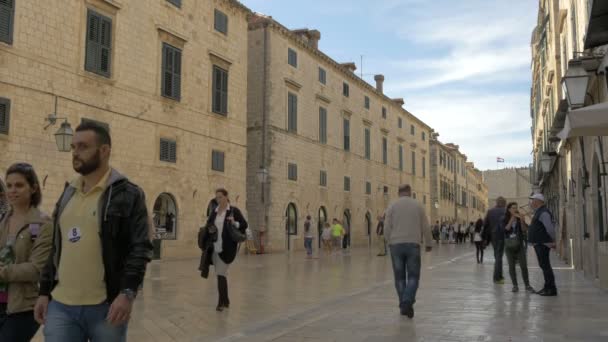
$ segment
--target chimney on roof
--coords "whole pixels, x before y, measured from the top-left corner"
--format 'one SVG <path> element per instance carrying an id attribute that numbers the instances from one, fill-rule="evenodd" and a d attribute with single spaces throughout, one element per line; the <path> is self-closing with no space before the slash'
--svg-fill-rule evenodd
<path id="1" fill-rule="evenodd" d="M 341 63 L 341 67 L 342 66 L 346 68 L 350 71 L 354 73 L 357 69 L 357 68 L 354 62 L 349 62 L 345 63 Z"/>
<path id="2" fill-rule="evenodd" d="M 392 99 L 393 102 L 397 104 L 401 107 L 404 105 L 404 99 L 402 98 L 396 98 Z"/>
<path id="3" fill-rule="evenodd" d="M 321 35 L 320 31 L 316 30 L 310 30 L 306 28 L 302 29 L 298 29 L 290 31 L 296 35 L 300 38 L 304 40 L 309 46 L 315 49 L 318 49 L 318 43 L 321 37 Z"/>
<path id="4" fill-rule="evenodd" d="M 376 81 L 376 90 L 381 93 L 383 93 L 383 83 L 385 79 L 384 75 L 379 74 L 374 76 L 374 80 Z"/>

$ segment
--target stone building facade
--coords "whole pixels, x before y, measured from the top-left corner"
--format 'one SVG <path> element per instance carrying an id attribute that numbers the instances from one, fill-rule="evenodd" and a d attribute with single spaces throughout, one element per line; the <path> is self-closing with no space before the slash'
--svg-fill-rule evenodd
<path id="1" fill-rule="evenodd" d="M 473 163 L 467 161 L 467 156 L 462 153 L 459 146 L 451 143 L 445 144 L 439 141 L 439 133 L 433 133 L 430 143 L 431 166 L 431 183 L 432 199 L 431 212 L 432 222 L 466 224 L 483 216 L 487 205 L 487 188 L 484 183 L 480 171 L 476 169 Z"/>
<path id="2" fill-rule="evenodd" d="M 157 236 L 168 239 L 157 244 L 157 257 L 190 257 L 197 253 L 196 232 L 205 218 L 207 205 L 217 186 L 229 188 L 234 203 L 246 209 L 246 137 L 247 93 L 248 16 L 251 12 L 236 1 L 222 0 L 203 1 L 187 0 L 34 0 L 8 2 L 10 17 L 8 35 L 0 35 L 0 106 L 2 117 L 0 128 L 0 170 L 4 171 L 13 162 L 21 161 L 33 164 L 43 184 L 43 210 L 50 212 L 66 181 L 76 177 L 71 165 L 71 154 L 59 152 L 53 135 L 64 119 L 45 129 L 45 119 L 50 113 L 63 118 L 74 128 L 84 119 L 96 120 L 108 125 L 113 138 L 112 165 L 144 189 L 149 210 L 158 229 Z"/>
<path id="3" fill-rule="evenodd" d="M 529 197 L 532 192 L 532 183 L 530 180 L 530 168 L 526 167 L 520 168 L 508 168 L 496 170 L 488 170 L 483 172 L 483 178 L 488 188 L 488 198 L 490 206 L 494 206 L 497 198 L 500 196 L 504 197 L 509 202 L 517 202 L 520 207 L 525 206 L 529 204 Z"/>
<path id="4" fill-rule="evenodd" d="M 605 26 L 605 16 L 608 12 L 606 1 L 566 0 L 539 0 L 538 22 L 532 33 L 532 78 L 533 84 L 531 96 L 532 138 L 534 145 L 534 167 L 532 173 L 534 188 L 544 193 L 548 207 L 552 210 L 558 231 L 557 238 L 557 250 L 563 260 L 603 287 L 608 289 L 608 215 L 606 189 L 606 155 L 608 131 L 581 129 L 577 134 L 570 134 L 566 123 L 578 109 L 605 108 L 588 117 L 599 126 L 603 126 L 596 121 L 606 117 L 608 98 L 608 30 Z M 572 76 L 578 76 L 578 87 L 568 82 Z M 575 93 L 582 91 L 582 99 L 577 100 Z"/>
<path id="5" fill-rule="evenodd" d="M 248 153 L 247 201 L 250 223 L 263 233 L 262 242 L 273 251 L 291 250 L 302 247 L 304 217 L 310 215 L 313 220 L 317 247 L 319 242 L 318 230 L 324 222 L 339 219 L 350 233 L 350 243 L 354 246 L 369 245 L 374 238 L 377 219 L 391 201 L 397 198 L 397 189 L 400 184 L 411 184 L 417 199 L 430 210 L 429 144 L 431 128 L 403 108 L 403 99 L 389 99 L 382 91 L 384 76 L 376 75 L 376 87 L 371 86 L 356 75 L 354 63 L 339 64 L 317 48 L 321 33 L 315 30 L 289 30 L 271 18 L 259 15 L 252 17 L 249 34 Z"/>

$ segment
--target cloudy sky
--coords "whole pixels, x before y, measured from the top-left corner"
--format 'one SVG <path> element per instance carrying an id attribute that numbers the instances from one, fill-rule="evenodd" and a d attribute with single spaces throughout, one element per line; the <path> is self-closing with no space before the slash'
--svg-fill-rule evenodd
<path id="1" fill-rule="evenodd" d="M 497 168 L 496 157 L 503 157 L 506 163 L 499 166 L 523 166 L 530 163 L 532 146 L 530 135 L 529 99 L 530 87 L 530 37 L 536 21 L 538 1 L 530 0 L 313 0 L 304 1 L 283 0 L 241 0 L 251 9 L 271 16 L 289 28 L 308 28 L 321 30 L 320 49 L 339 62 L 355 61 L 359 69 L 362 54 L 364 79 L 374 85 L 373 74 L 385 74 L 385 93 L 391 97 L 404 97 L 406 109 L 423 120 L 440 133 L 440 140 L 445 143 L 453 142 L 461 146 L 461 150 L 482 170 Z"/>

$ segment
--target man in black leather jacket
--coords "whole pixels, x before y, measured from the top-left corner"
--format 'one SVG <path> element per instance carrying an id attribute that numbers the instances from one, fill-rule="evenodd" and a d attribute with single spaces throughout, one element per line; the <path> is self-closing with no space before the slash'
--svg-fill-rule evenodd
<path id="1" fill-rule="evenodd" d="M 55 208 L 53 217 L 54 233 L 52 253 L 41 275 L 40 286 L 40 296 L 35 308 L 35 317 L 39 323 L 45 324 L 44 334 L 46 341 L 82 341 L 109 338 L 113 341 L 125 341 L 127 327 L 136 293 L 143 280 L 147 264 L 150 260 L 153 248 L 149 236 L 149 220 L 143 190 L 109 166 L 111 139 L 107 130 L 98 124 L 86 122 L 77 127 L 72 143 L 73 167 L 81 176 L 66 187 Z"/>

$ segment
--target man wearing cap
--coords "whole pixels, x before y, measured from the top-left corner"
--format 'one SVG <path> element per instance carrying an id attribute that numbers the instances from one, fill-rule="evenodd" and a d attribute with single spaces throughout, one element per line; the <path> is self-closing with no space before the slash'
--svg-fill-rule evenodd
<path id="1" fill-rule="evenodd" d="M 528 242 L 533 245 L 537 256 L 539 265 L 543 272 L 545 283 L 544 288 L 537 293 L 542 296 L 557 296 L 557 290 L 554 275 L 549 257 L 551 248 L 555 248 L 555 240 L 556 234 L 551 212 L 545 205 L 545 199 L 542 193 L 534 193 L 530 198 L 530 205 L 535 211 L 528 229 Z"/>
<path id="2" fill-rule="evenodd" d="M 413 307 L 419 283 L 421 266 L 421 245 L 425 244 L 427 253 L 432 250 L 432 236 L 427 217 L 423 207 L 419 202 L 411 197 L 411 186 L 402 184 L 399 188 L 399 199 L 392 203 L 386 212 L 384 232 L 386 241 L 389 245 L 395 280 L 395 285 L 399 299 L 399 306 L 403 315 L 413 318 L 414 314 Z"/>

